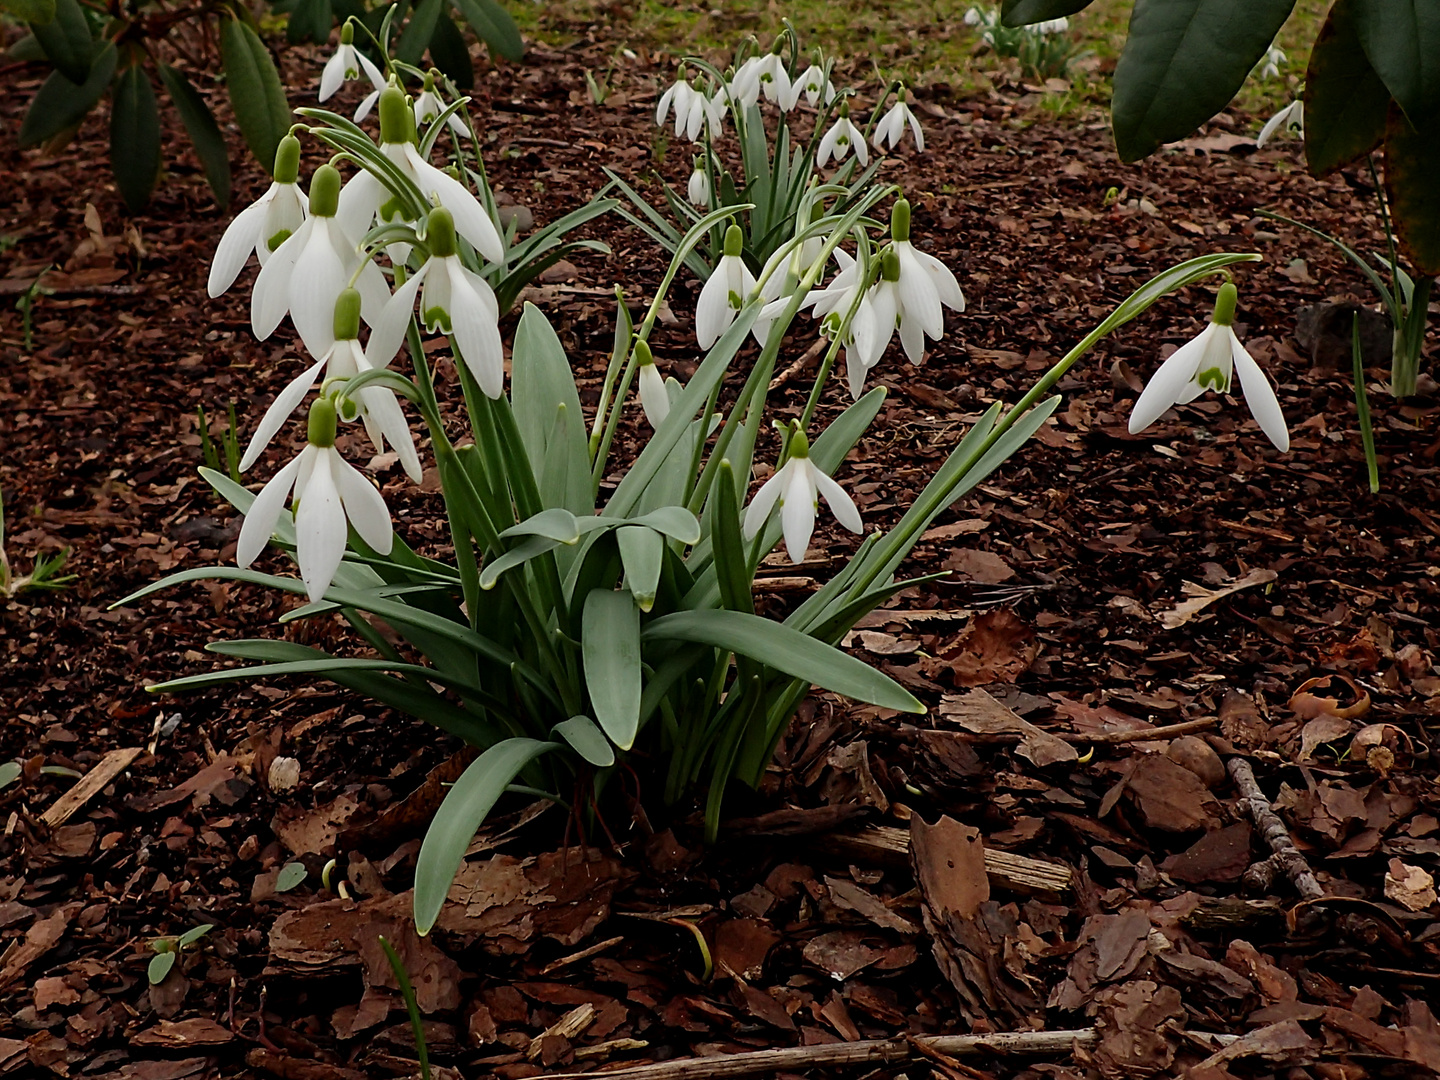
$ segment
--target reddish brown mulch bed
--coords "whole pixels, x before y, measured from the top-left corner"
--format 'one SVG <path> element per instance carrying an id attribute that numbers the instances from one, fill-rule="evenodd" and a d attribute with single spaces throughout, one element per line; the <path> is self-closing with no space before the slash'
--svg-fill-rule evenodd
<path id="1" fill-rule="evenodd" d="M 27 762 L 0 808 L 0 1074 L 332 1078 L 413 1074 L 413 1039 L 374 935 L 395 939 L 417 984 L 433 1059 L 468 1076 L 522 1076 L 714 1053 L 914 1035 L 1100 1027 L 1099 1038 L 1036 1062 L 991 1052 L 964 1062 L 922 1043 L 882 1074 L 1053 1077 L 1109 1075 L 1412 1077 L 1440 1068 L 1435 873 L 1440 844 L 1435 764 L 1437 475 L 1433 399 L 1374 401 L 1384 492 L 1366 493 L 1348 376 L 1316 364 L 1296 338 L 1298 308 L 1362 285 L 1331 249 L 1256 216 L 1266 206 L 1381 248 L 1363 182 L 1304 178 L 1289 147 L 1257 153 L 1225 127 L 1136 166 L 1115 164 L 1101 116 L 1048 120 L 1031 91 L 1016 86 L 981 100 L 929 102 L 926 152 L 892 167 L 916 205 L 916 236 L 959 273 L 971 306 L 919 370 L 888 357 L 875 374 L 892 395 L 841 476 L 873 526 L 893 521 L 989 400 L 1010 399 L 1152 271 L 1207 250 L 1259 250 L 1266 263 L 1240 269 L 1242 337 L 1277 381 L 1295 445 L 1279 457 L 1236 402 L 1205 397 L 1138 438 L 1124 428 L 1137 385 L 1208 313 L 1208 292 L 1189 289 L 1115 335 L 1061 385 L 1067 402 L 1039 438 L 946 516 L 915 552 L 909 571 L 954 570 L 864 621 L 848 643 L 937 707 L 918 720 L 818 697 L 804 708 L 763 791 L 734 799 L 721 843 L 705 849 L 690 811 L 620 823 L 578 849 L 559 810 L 485 833 L 432 940 L 417 940 L 406 921 L 418 826 L 388 817 L 457 746 L 422 725 L 322 684 L 258 685 L 155 700 L 144 685 L 211 668 L 210 639 L 271 635 L 344 647 L 343 627 L 323 620 L 275 626 L 288 601 L 238 585 L 187 585 L 118 612 L 106 605 L 167 572 L 232 560 L 239 519 L 198 480 L 197 405 L 215 422 L 234 401 L 245 436 L 298 360 L 288 330 L 261 344 L 248 331 L 246 282 L 216 303 L 204 298 L 205 265 L 225 222 L 182 153 L 145 217 L 126 219 L 104 168 L 104 124 L 92 118 L 65 153 L 47 159 L 4 142 L 0 233 L 14 240 L 0 289 L 14 299 L 50 264 L 28 349 L 12 299 L 0 307 L 0 464 L 12 561 L 68 546 L 74 586 L 0 604 L 0 756 Z M 581 48 L 483 76 L 476 100 L 493 181 L 545 222 L 578 205 L 603 183 L 602 166 L 640 177 L 651 171 L 653 74 L 642 71 L 601 108 L 587 102 Z M 533 296 L 557 326 L 593 402 L 611 337 L 610 285 L 649 297 L 663 268 L 650 242 L 608 219 L 591 230 L 615 251 L 559 270 Z M 1303 903 L 1242 805 L 1236 767 L 1249 767 L 1311 870 L 1321 897 Z M 407 541 L 440 552 L 444 535 L 433 484 L 417 492 L 392 464 L 377 473 Z M 766 566 L 768 604 L 780 611 L 840 564 L 854 538 L 826 531 L 804 567 Z M 693 368 L 693 282 L 671 297 L 679 322 L 656 333 L 657 356 L 681 377 Z M 151 941 L 215 923 L 158 987 L 147 983 Z M 1 109 L 12 134 L 39 72 L 19 67 Z M 50 765 L 110 777 L 81 805 Z M 798 372 L 771 399 L 780 416 L 798 412 L 809 384 Z M 299 787 L 272 791 L 271 762 L 299 758 Z M 318 873 L 333 854 L 350 898 L 323 890 Z M 239 176 L 237 208 L 261 189 L 250 167 Z M 689 159 L 672 146 L 663 171 L 682 181 Z M 281 892 L 280 868 L 299 861 L 308 876 Z M 802 324 L 782 364 L 810 345 Z"/>

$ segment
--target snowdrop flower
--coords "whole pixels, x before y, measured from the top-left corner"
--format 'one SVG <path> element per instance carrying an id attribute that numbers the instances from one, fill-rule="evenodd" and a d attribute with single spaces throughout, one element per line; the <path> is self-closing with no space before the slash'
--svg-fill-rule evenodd
<path id="1" fill-rule="evenodd" d="M 822 99 L 827 105 L 834 100 L 837 93 L 822 67 L 813 63 L 802 75 L 791 83 L 787 102 L 783 106 L 787 111 L 794 108 L 803 92 L 808 104 L 815 107 Z"/>
<path id="2" fill-rule="evenodd" d="M 289 383 L 276 398 L 260 422 L 239 465 L 242 472 L 251 467 L 286 420 L 309 392 L 324 369 L 326 381 L 347 379 L 377 366 L 370 363 L 358 341 L 361 299 L 357 290 L 345 289 L 336 302 L 334 317 L 335 342 L 330 351 Z M 408 477 L 418 484 L 423 476 L 412 433 L 393 391 L 387 387 L 372 385 L 360 388 L 357 402 L 360 416 L 377 453 L 383 453 L 387 439 L 396 452 Z"/>
<path id="3" fill-rule="evenodd" d="M 390 85 L 380 97 L 381 128 L 380 151 L 414 182 L 424 198 L 435 200 L 452 215 L 455 232 L 462 236 L 487 260 L 498 262 L 504 258 L 504 246 L 497 228 L 473 193 L 456 179 L 432 165 L 421 156 L 416 145 L 414 117 L 404 91 Z M 391 193 L 381 180 L 368 171 L 363 170 L 350 180 L 340 198 L 339 215 L 343 228 L 357 240 L 368 230 L 378 214 L 389 221 L 385 210 L 391 203 Z M 409 253 L 406 248 L 392 253 L 403 262 Z"/>
<path id="4" fill-rule="evenodd" d="M 896 201 L 891 217 L 892 243 L 887 246 L 881 258 L 881 279 L 872 289 L 871 300 L 880 337 L 879 349 L 882 354 L 890 338 L 891 328 L 898 324 L 902 346 L 910 363 L 917 364 L 923 359 L 926 337 L 939 341 L 944 329 L 943 306 L 962 313 L 966 307 L 963 294 L 953 273 L 935 258 L 914 248 L 910 241 L 910 203 L 903 198 Z"/>
<path id="5" fill-rule="evenodd" d="M 984 21 L 984 16 L 978 7 L 972 6 L 966 10 L 962 20 L 966 25 L 973 26 L 980 26 Z"/>
<path id="6" fill-rule="evenodd" d="M 293 135 L 287 135 L 281 140 L 274 165 L 274 181 L 261 197 L 235 217 L 224 233 L 213 258 L 207 285 L 209 297 L 217 297 L 229 289 L 253 252 L 263 267 L 271 256 L 304 222 L 307 215 L 306 195 L 297 182 L 301 145 Z"/>
<path id="7" fill-rule="evenodd" d="M 334 447 L 337 413 L 334 401 L 324 396 L 310 406 L 307 444 L 304 450 L 264 486 L 246 514 L 237 543 L 237 565 L 247 568 L 267 546 L 287 497 L 293 493 L 291 504 L 295 516 L 296 556 L 310 602 L 322 600 L 343 557 L 347 544 L 347 521 L 371 549 L 388 556 L 394 543 L 389 511 L 375 486 L 341 457 Z"/>
<path id="8" fill-rule="evenodd" d="M 796 423 L 790 442 L 789 459 L 757 492 L 744 516 L 743 533 L 747 540 L 753 540 L 763 527 L 778 502 L 781 510 L 783 533 L 787 554 L 793 564 L 803 562 L 812 537 L 819 497 L 823 496 L 839 523 L 855 534 L 864 532 L 861 517 L 850 496 L 832 479 L 813 464 L 809 457 L 808 440 Z"/>
<path id="9" fill-rule="evenodd" d="M 689 201 L 697 207 L 708 208 L 711 201 L 711 186 L 709 176 L 701 159 L 697 158 L 694 165 L 694 169 L 688 181 L 687 193 Z"/>
<path id="10" fill-rule="evenodd" d="M 1256 140 L 1257 148 L 1265 146 L 1278 132 L 1298 138 L 1304 139 L 1304 115 L 1303 100 L 1297 99 L 1279 111 L 1266 122 Z"/>
<path id="11" fill-rule="evenodd" d="M 331 97 L 348 80 L 359 78 L 363 72 L 377 92 L 386 86 L 384 77 L 376 65 L 353 45 L 354 24 L 347 20 L 341 27 L 340 43 L 335 52 L 326 63 L 322 72 L 318 100 L 323 103 Z M 366 115 L 373 106 L 373 100 L 369 106 L 364 108 Z M 357 119 L 364 118 L 357 114 Z"/>
<path id="12" fill-rule="evenodd" d="M 699 93 L 690 83 L 685 66 L 682 64 L 677 71 L 676 80 L 662 95 L 657 105 L 655 119 L 657 126 L 664 128 L 668 115 L 673 111 L 677 136 L 682 129 L 685 118 L 689 115 L 693 97 Z"/>
<path id="13" fill-rule="evenodd" d="M 752 57 L 743 63 L 732 81 L 732 91 L 737 101 L 746 106 L 756 104 L 761 94 L 787 112 L 795 103 L 791 90 L 791 82 L 779 51 L 772 51 L 759 56 Z"/>
<path id="14" fill-rule="evenodd" d="M 694 143 L 707 129 L 711 140 L 719 138 L 722 132 L 725 107 L 722 99 L 719 95 L 712 97 L 698 90 L 692 90 L 683 117 L 677 106 L 675 120 L 676 137 L 683 136 Z"/>
<path id="15" fill-rule="evenodd" d="M 754 289 L 755 279 L 742 260 L 743 234 L 739 227 L 731 224 L 726 232 L 722 257 L 706 282 L 697 303 L 696 322 L 697 340 L 700 348 L 709 349 L 732 324 L 747 295 Z"/>
<path id="16" fill-rule="evenodd" d="M 1255 76 L 1261 80 L 1278 77 L 1280 73 L 1280 65 L 1287 63 L 1287 56 L 1282 50 L 1272 44 L 1266 51 L 1259 64 Z"/>
<path id="17" fill-rule="evenodd" d="M 848 387 L 853 399 L 859 400 L 867 374 L 878 362 L 888 342 L 894 319 L 883 328 L 878 324 L 869 286 L 869 274 L 863 274 L 861 265 L 841 249 L 836 249 L 835 255 L 842 268 L 828 287 L 814 294 L 813 315 L 821 320 L 822 333 L 831 337 L 841 336 L 844 349 Z"/>
<path id="18" fill-rule="evenodd" d="M 417 125 L 428 125 L 435 121 L 448 107 L 435 90 L 434 75 L 426 74 L 422 90 L 415 100 L 413 110 Z M 446 120 L 446 126 L 458 137 L 473 138 L 471 130 L 461 117 L 461 110 L 457 110 Z"/>
<path id="19" fill-rule="evenodd" d="M 1043 36 L 1048 36 L 1065 33 L 1069 30 L 1069 19 L 1063 16 L 1049 20 L 1045 20 L 1035 24 L 1031 28 L 1034 33 Z"/>
<path id="20" fill-rule="evenodd" d="M 903 136 L 907 123 L 913 135 L 917 151 L 924 152 L 924 137 L 918 120 L 907 104 L 905 87 L 900 86 L 895 103 L 876 126 L 871 139 L 872 145 L 878 150 L 884 152 L 887 143 L 892 150 L 898 146 Z"/>
<path id="21" fill-rule="evenodd" d="M 1211 322 L 1199 335 L 1182 346 L 1166 359 L 1139 397 L 1129 420 L 1129 433 L 1137 434 L 1151 426 L 1173 405 L 1191 402 L 1207 389 L 1229 394 L 1233 371 L 1238 370 L 1245 400 L 1262 431 L 1282 453 L 1289 450 L 1288 428 L 1274 391 L 1262 370 L 1241 344 L 1232 327 L 1238 294 L 1234 285 L 1226 281 L 1219 289 Z"/>
<path id="22" fill-rule="evenodd" d="M 658 429 L 670 412 L 670 401 L 664 380 L 659 373 L 647 341 L 636 339 L 634 352 L 639 366 L 638 380 L 638 393 L 646 420 L 653 429 Z"/>
<path id="23" fill-rule="evenodd" d="M 363 260 L 353 240 L 336 220 L 341 181 L 338 171 L 328 164 L 317 169 L 312 178 L 308 217 L 261 268 L 251 298 L 252 330 L 261 341 L 270 337 L 288 311 L 307 351 L 316 358 L 325 355 L 335 343 L 333 329 L 335 304 L 341 292 L 353 283 L 362 296 L 362 316 L 373 326 L 388 297 L 388 288 L 378 266 L 367 258 Z"/>
<path id="24" fill-rule="evenodd" d="M 503 349 L 498 327 L 499 313 L 497 301 L 488 283 L 462 265 L 455 251 L 456 226 L 450 212 L 442 207 L 430 212 L 426 234 L 431 258 L 396 290 L 374 327 L 367 354 L 374 365 L 387 364 L 401 345 L 420 292 L 420 312 L 427 330 L 451 335 L 465 364 L 487 396 L 495 400 L 503 394 L 504 366 Z"/>
<path id="25" fill-rule="evenodd" d="M 858 162 L 862 166 L 868 165 L 869 155 L 862 132 L 850 121 L 848 105 L 842 104 L 839 117 L 822 138 L 817 151 L 816 166 L 822 169 L 833 155 L 837 165 L 846 158 L 853 146 Z"/>

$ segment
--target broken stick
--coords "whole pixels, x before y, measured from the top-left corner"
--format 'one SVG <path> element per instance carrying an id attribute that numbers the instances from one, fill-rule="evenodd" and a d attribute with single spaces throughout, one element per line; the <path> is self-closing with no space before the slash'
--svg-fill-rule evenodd
<path id="1" fill-rule="evenodd" d="M 1304 900 L 1315 900 L 1326 894 L 1294 843 L 1285 824 L 1275 812 L 1270 801 L 1260 788 L 1248 760 L 1238 756 L 1228 759 L 1227 770 L 1242 795 L 1242 802 L 1250 818 L 1298 893 Z"/>
<path id="2" fill-rule="evenodd" d="M 825 1044 L 672 1060 L 598 1073 L 562 1073 L 546 1080 L 591 1080 L 602 1075 L 608 1080 L 715 1080 L 847 1065 L 885 1064 L 924 1058 L 924 1050 L 955 1056 L 989 1053 L 1004 1055 L 1043 1055 L 1067 1053 L 1076 1046 L 1092 1046 L 1099 1038 L 1094 1028 L 1052 1031 L 1008 1032 L 979 1035 L 925 1036 Z"/>

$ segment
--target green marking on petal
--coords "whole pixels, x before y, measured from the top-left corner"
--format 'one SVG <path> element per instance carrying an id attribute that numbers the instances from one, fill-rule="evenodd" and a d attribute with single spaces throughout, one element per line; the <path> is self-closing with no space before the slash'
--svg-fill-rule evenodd
<path id="1" fill-rule="evenodd" d="M 287 229 L 281 229 L 266 241 L 267 248 L 270 252 L 274 252 L 292 235 L 292 231 Z"/>
<path id="2" fill-rule="evenodd" d="M 1222 393 L 1227 392 L 1229 380 L 1222 368 L 1216 367 L 1196 372 L 1196 382 L 1199 386 Z"/>
<path id="3" fill-rule="evenodd" d="M 446 334 L 451 333 L 452 329 L 451 319 L 447 311 L 438 307 L 424 309 L 423 316 L 427 326 L 432 332 L 437 328 Z"/>
<path id="4" fill-rule="evenodd" d="M 738 311 L 743 305 L 742 298 L 733 290 L 728 293 L 728 302 L 730 307 Z"/>

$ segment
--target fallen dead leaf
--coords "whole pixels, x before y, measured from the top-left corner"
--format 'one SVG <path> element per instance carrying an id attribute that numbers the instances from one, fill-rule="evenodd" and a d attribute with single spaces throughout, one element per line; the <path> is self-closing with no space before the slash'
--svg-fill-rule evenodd
<path id="1" fill-rule="evenodd" d="M 1422 911 L 1435 904 L 1437 897 L 1433 876 L 1420 867 L 1407 864 L 1397 858 L 1390 860 L 1384 882 L 1385 896 L 1411 911 Z"/>
<path id="2" fill-rule="evenodd" d="M 1214 603 L 1244 589 L 1272 582 L 1279 577 L 1275 571 L 1267 569 L 1254 569 L 1242 578 L 1213 590 L 1188 581 L 1183 583 L 1182 591 L 1191 598 L 1180 602 L 1173 609 L 1157 613 L 1162 625 L 1167 629 L 1175 629 L 1186 624 Z"/>
<path id="3" fill-rule="evenodd" d="M 1074 746 L 1028 722 L 984 690 L 976 688 L 964 694 L 942 697 L 939 714 L 954 720 L 967 730 L 985 734 L 1017 733 L 1021 736 L 1017 752 L 1038 766 L 1043 767 L 1051 764 L 1077 761 L 1078 753 Z"/>

